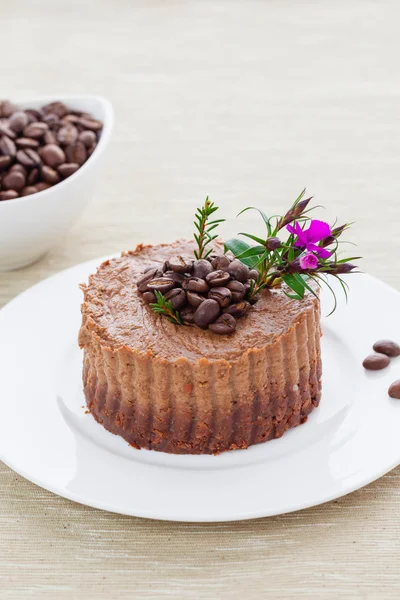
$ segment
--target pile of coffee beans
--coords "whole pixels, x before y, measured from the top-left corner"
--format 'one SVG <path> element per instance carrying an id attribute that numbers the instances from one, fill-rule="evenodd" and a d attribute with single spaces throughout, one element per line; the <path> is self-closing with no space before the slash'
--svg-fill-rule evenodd
<path id="1" fill-rule="evenodd" d="M 8 100 L 0 102 L 0 201 L 9 200 L 39 192 L 56 184 L 76 172 L 92 154 L 98 142 L 104 124 L 87 113 L 68 109 L 64 103 L 57 101 L 45 105 L 39 109 L 20 109 Z"/>
<path id="2" fill-rule="evenodd" d="M 150 266 L 146 269 L 142 277 L 137 281 L 138 290 L 147 304 L 157 302 L 155 291 L 161 292 L 167 300 L 171 301 L 173 309 L 178 312 L 184 324 L 193 324 L 203 329 L 209 329 L 216 334 L 230 334 L 234 332 L 238 319 L 246 315 L 257 298 L 248 299 L 251 280 L 256 280 L 259 272 L 250 269 L 238 260 L 224 255 L 217 255 L 213 254 L 206 259 L 194 260 L 180 256 L 175 256 L 166 261 L 162 267 Z"/>

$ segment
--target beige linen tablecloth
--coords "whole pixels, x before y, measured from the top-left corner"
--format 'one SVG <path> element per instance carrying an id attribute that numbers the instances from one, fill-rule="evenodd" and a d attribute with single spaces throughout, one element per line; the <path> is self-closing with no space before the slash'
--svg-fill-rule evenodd
<path id="1" fill-rule="evenodd" d="M 239 231 L 234 215 L 246 204 L 261 206 L 271 213 L 284 209 L 305 184 L 326 209 L 326 217 L 356 221 L 352 236 L 364 258 L 363 268 L 400 289 L 399 186 L 400 121 L 399 36 L 400 3 L 347 0 L 314 2 L 279 1 L 163 1 L 101 0 L 60 2 L 15 0 L 1 3 L 1 96 L 24 98 L 37 94 L 96 93 L 110 97 L 116 112 L 115 133 L 95 199 L 71 232 L 40 262 L 24 270 L 0 275 L 0 306 L 41 279 L 77 263 L 134 246 L 139 241 L 170 240 L 192 231 L 192 213 L 208 193 L 230 218 L 221 230 L 224 236 Z M 228 524 L 174 524 L 115 515 L 81 506 L 44 491 L 0 465 L 0 599 L 29 598 L 251 599 L 266 598 L 399 598 L 400 469 L 346 497 L 315 508 L 275 518 Z M 258 219 L 250 217 L 247 226 L 258 227 Z"/>

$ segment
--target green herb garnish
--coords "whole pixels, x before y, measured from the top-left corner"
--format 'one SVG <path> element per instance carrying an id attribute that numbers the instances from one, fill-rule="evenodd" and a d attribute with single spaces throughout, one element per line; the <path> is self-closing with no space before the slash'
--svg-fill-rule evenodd
<path id="1" fill-rule="evenodd" d="M 219 209 L 210 201 L 208 195 L 202 208 L 198 208 L 196 212 L 194 224 L 198 232 L 193 234 L 198 247 L 194 252 L 196 259 L 205 259 L 211 254 L 212 250 L 206 250 L 206 246 L 210 244 L 215 239 L 219 236 L 215 235 L 211 237 L 210 233 L 222 222 L 226 219 L 221 219 L 209 221 L 209 217 Z"/>
<path id="2" fill-rule="evenodd" d="M 160 291 L 155 291 L 157 302 L 155 303 L 150 303 L 150 307 L 155 313 L 160 314 L 165 316 L 173 323 L 179 325 L 183 325 L 179 312 L 174 310 L 172 306 L 172 302 L 166 299 L 164 295 Z"/>

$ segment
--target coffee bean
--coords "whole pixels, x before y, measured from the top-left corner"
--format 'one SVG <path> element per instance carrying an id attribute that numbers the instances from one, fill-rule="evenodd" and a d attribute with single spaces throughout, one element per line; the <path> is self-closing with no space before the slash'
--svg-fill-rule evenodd
<path id="1" fill-rule="evenodd" d="M 236 326 L 236 320 L 232 315 L 228 314 L 223 314 L 213 323 L 209 325 L 209 329 L 213 332 L 222 335 L 228 335 L 232 334 L 235 330 Z"/>
<path id="2" fill-rule="evenodd" d="M 240 318 L 244 316 L 250 310 L 251 306 L 249 302 L 243 300 L 243 301 L 233 304 L 232 304 L 224 309 L 224 313 L 230 314 L 236 318 Z"/>
<path id="3" fill-rule="evenodd" d="M 70 177 L 73 174 L 79 169 L 79 165 L 76 163 L 63 163 L 56 168 L 63 179 Z"/>
<path id="4" fill-rule="evenodd" d="M 376 352 L 384 354 L 390 357 L 395 357 L 400 355 L 400 346 L 396 343 L 390 340 L 378 340 L 373 346 L 373 348 Z"/>
<path id="5" fill-rule="evenodd" d="M 209 287 L 205 280 L 199 278 L 193 277 L 189 277 L 191 278 L 185 279 L 182 283 L 182 285 L 183 289 L 200 293 L 204 293 L 208 291 Z"/>
<path id="6" fill-rule="evenodd" d="M 54 144 L 47 144 L 39 150 L 40 155 L 44 163 L 49 166 L 55 168 L 62 164 L 66 162 L 65 155 L 64 151 L 58 146 Z"/>
<path id="7" fill-rule="evenodd" d="M 227 271 L 230 264 L 230 261 L 228 257 L 224 255 L 220 256 L 218 256 L 212 259 L 211 263 L 213 268 L 217 270 Z"/>
<path id="8" fill-rule="evenodd" d="M 41 181 L 43 182 L 38 182 L 36 185 L 37 190 L 39 191 L 43 191 L 50 188 L 51 186 L 51 184 Z"/>
<path id="9" fill-rule="evenodd" d="M 249 278 L 255 281 L 257 281 L 259 276 L 259 272 L 255 269 L 251 269 L 249 273 Z"/>
<path id="10" fill-rule="evenodd" d="M 147 284 L 147 289 L 151 291 L 158 291 L 163 294 L 174 288 L 174 283 L 172 279 L 168 279 L 163 277 L 159 277 L 161 278 L 151 279 Z"/>
<path id="11" fill-rule="evenodd" d="M 209 261 L 204 259 L 202 259 L 194 261 L 193 266 L 192 275 L 195 277 L 205 279 L 208 274 L 212 271 L 212 267 Z"/>
<path id="12" fill-rule="evenodd" d="M 188 277 L 183 274 L 170 270 L 168 270 L 164 272 L 164 276 L 165 276 L 170 279 L 172 279 L 177 287 L 181 287 L 183 281 Z"/>
<path id="13" fill-rule="evenodd" d="M 146 291 L 147 291 L 147 285 L 153 278 L 157 276 L 157 271 L 158 271 L 157 267 L 155 267 L 149 270 L 137 280 L 136 284 L 138 288 L 138 291 L 142 293 Z"/>
<path id="14" fill-rule="evenodd" d="M 35 149 L 39 147 L 39 141 L 35 139 L 31 138 L 20 137 L 22 138 L 16 138 L 15 142 L 18 148 L 24 149 L 29 148 Z"/>
<path id="15" fill-rule="evenodd" d="M 384 354 L 376 353 L 377 354 L 372 354 L 366 357 L 363 362 L 363 367 L 368 370 L 380 370 L 387 367 L 389 365 L 390 361 L 389 357 Z"/>
<path id="16" fill-rule="evenodd" d="M 2 187 L 9 190 L 13 190 L 20 191 L 25 186 L 26 180 L 24 174 L 18 171 L 14 170 L 9 172 L 2 180 Z"/>
<path id="17" fill-rule="evenodd" d="M 20 172 L 26 177 L 27 175 L 27 170 L 24 166 L 19 163 L 15 163 L 10 167 L 9 172 L 15 171 L 19 171 Z"/>
<path id="18" fill-rule="evenodd" d="M 195 312 L 194 318 L 196 325 L 202 328 L 205 328 L 216 320 L 220 313 L 220 307 L 217 301 L 211 299 L 207 299 L 202 302 Z"/>
<path id="19" fill-rule="evenodd" d="M 193 324 L 195 321 L 194 317 L 195 313 L 194 309 L 188 306 L 183 308 L 180 312 L 181 319 L 182 319 L 184 323 L 189 324 Z"/>
<path id="20" fill-rule="evenodd" d="M 67 124 L 59 129 L 57 136 L 57 141 L 61 144 L 72 144 L 77 141 L 78 135 L 78 131 L 75 126 L 71 124 Z"/>
<path id="21" fill-rule="evenodd" d="M 17 198 L 18 198 L 19 195 L 17 191 L 13 190 L 8 190 L 6 191 L 1 191 L 0 194 L 0 199 L 1 201 L 10 200 Z"/>
<path id="22" fill-rule="evenodd" d="M 94 131 L 99 131 L 102 129 L 103 125 L 101 121 L 94 119 L 85 118 L 81 117 L 79 123 L 80 121 L 80 125 L 86 129 Z"/>
<path id="23" fill-rule="evenodd" d="M 97 143 L 97 138 L 96 134 L 92 131 L 88 130 L 83 130 L 85 131 L 80 132 L 78 138 L 87 148 L 90 148 Z"/>
<path id="24" fill-rule="evenodd" d="M 400 380 L 397 380 L 391 384 L 389 388 L 388 393 L 390 397 L 396 399 L 400 399 Z"/>
<path id="25" fill-rule="evenodd" d="M 43 167 L 42 165 L 40 172 L 43 179 L 45 181 L 53 185 L 59 182 L 60 181 L 60 177 L 56 170 L 51 167 L 44 165 Z"/>
<path id="26" fill-rule="evenodd" d="M 16 158 L 23 166 L 30 167 L 38 166 L 42 163 L 40 157 L 35 150 L 27 148 L 28 149 L 22 149 L 17 151 Z"/>
<path id="27" fill-rule="evenodd" d="M 197 308 L 205 299 L 204 297 L 197 293 L 195 292 L 189 291 L 186 293 L 187 297 L 188 303 L 195 308 Z"/>
<path id="28" fill-rule="evenodd" d="M 46 145 L 51 144 L 59 145 L 58 144 L 57 137 L 55 133 L 52 131 L 46 131 L 44 135 L 43 140 Z"/>
<path id="29" fill-rule="evenodd" d="M 245 287 L 241 282 L 235 280 L 231 280 L 226 286 L 231 292 L 231 296 L 232 302 L 236 303 L 240 301 L 244 298 L 246 292 L 246 288 Z"/>
<path id="30" fill-rule="evenodd" d="M 172 306 L 174 310 L 178 310 L 182 308 L 186 303 L 186 296 L 185 291 L 179 288 L 177 290 L 176 288 L 171 290 L 165 294 L 165 298 L 172 303 Z"/>
<path id="31" fill-rule="evenodd" d="M 250 272 L 249 268 L 240 261 L 235 258 L 230 264 L 228 268 L 228 273 L 235 279 L 243 283 L 247 282 L 249 278 L 249 274 Z"/>
<path id="32" fill-rule="evenodd" d="M 24 128 L 23 133 L 24 137 L 33 138 L 35 139 L 43 137 L 43 136 L 48 129 L 48 125 L 46 123 L 40 122 L 33 122 L 28 125 Z"/>
<path id="33" fill-rule="evenodd" d="M 29 119 L 25 113 L 26 112 L 20 111 L 15 111 L 9 119 L 9 127 L 14 131 L 18 133 L 20 133 L 28 124 Z"/>
<path id="34" fill-rule="evenodd" d="M 42 121 L 47 124 L 50 128 L 58 129 L 58 127 L 60 123 L 60 121 L 57 115 L 53 113 L 50 113 L 43 116 Z"/>
<path id="35" fill-rule="evenodd" d="M 219 287 L 224 286 L 229 282 L 230 278 L 230 276 L 228 272 L 221 270 L 217 270 L 210 273 L 206 276 L 206 280 L 210 287 Z"/>
<path id="36" fill-rule="evenodd" d="M 0 156 L 0 170 L 9 167 L 12 162 L 12 157 L 8 155 L 3 155 L 5 156 Z"/>
<path id="37" fill-rule="evenodd" d="M 40 110 L 32 109 L 27 109 L 24 111 L 28 118 L 29 123 L 41 121 L 43 115 Z"/>
<path id="38" fill-rule="evenodd" d="M 36 186 L 27 186 L 23 188 L 21 192 L 21 196 L 25 196 L 33 194 L 38 192 L 39 191 Z"/>
<path id="39" fill-rule="evenodd" d="M 27 177 L 27 182 L 28 186 L 32 186 L 33 185 L 38 181 L 40 173 L 38 168 L 33 168 L 29 173 L 29 174 Z"/>
<path id="40" fill-rule="evenodd" d="M 97 144 L 93 144 L 90 148 L 88 148 L 87 152 L 88 158 L 90 157 L 96 148 Z"/>
<path id="41" fill-rule="evenodd" d="M 0 101 L 0 116 L 3 117 L 10 117 L 17 109 L 17 108 L 14 104 L 7 100 L 3 100 L 5 101 Z"/>
<path id="42" fill-rule="evenodd" d="M 227 307 L 231 300 L 231 292 L 228 288 L 224 287 L 212 287 L 208 294 L 208 298 L 212 299 L 217 301 L 222 308 Z"/>
<path id="43" fill-rule="evenodd" d="M 74 114 L 66 114 L 62 119 L 63 122 L 68 123 L 75 124 L 79 123 L 80 119 L 80 118 L 78 115 Z"/>
<path id="44" fill-rule="evenodd" d="M 8 126 L 8 121 L 1 121 L 0 124 L 0 135 L 4 135 L 12 139 L 14 139 L 17 137 L 17 133 L 12 129 Z"/>
<path id="45" fill-rule="evenodd" d="M 182 256 L 178 255 L 167 260 L 168 268 L 175 272 L 180 273 L 187 273 L 191 271 L 194 263 L 190 260 L 184 259 Z"/>
<path id="46" fill-rule="evenodd" d="M 3 135 L 0 140 L 0 150 L 3 155 L 14 157 L 16 154 L 17 150 L 15 142 L 10 138 L 7 136 Z"/>
<path id="47" fill-rule="evenodd" d="M 87 151 L 85 145 L 79 140 L 74 143 L 67 146 L 65 150 L 65 154 L 68 162 L 77 163 L 81 166 L 87 159 Z"/>
<path id="48" fill-rule="evenodd" d="M 64 117 L 67 113 L 68 109 L 65 104 L 59 101 L 55 101 L 48 104 L 42 107 L 43 114 L 47 114 L 52 113 L 56 115 L 60 118 Z"/>
<path id="49" fill-rule="evenodd" d="M 156 303 L 157 301 L 156 295 L 153 293 L 155 292 L 147 291 L 143 293 L 143 299 L 144 299 L 146 303 Z"/>

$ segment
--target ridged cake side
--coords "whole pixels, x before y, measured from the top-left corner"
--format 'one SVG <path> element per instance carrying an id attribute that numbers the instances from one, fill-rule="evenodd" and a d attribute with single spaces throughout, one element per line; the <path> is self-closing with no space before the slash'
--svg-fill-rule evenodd
<path id="1" fill-rule="evenodd" d="M 180 454 L 218 453 L 227 450 L 242 448 L 279 437 L 288 429 L 304 422 L 311 410 L 319 404 L 321 392 L 321 371 L 319 305 L 315 300 L 299 317 L 285 333 L 264 347 L 248 349 L 238 360 L 230 362 L 223 359 L 209 360 L 205 357 L 195 362 L 182 357 L 171 361 L 155 356 L 150 350 L 144 353 L 125 347 L 111 349 L 92 327 L 91 317 L 84 317 L 79 341 L 84 350 L 83 382 L 88 408 L 98 422 L 110 431 L 123 437 L 134 447 Z"/>

